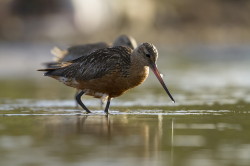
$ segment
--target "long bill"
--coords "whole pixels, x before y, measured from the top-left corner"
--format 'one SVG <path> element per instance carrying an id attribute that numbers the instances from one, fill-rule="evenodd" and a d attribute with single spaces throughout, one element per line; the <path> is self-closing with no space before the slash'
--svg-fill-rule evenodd
<path id="1" fill-rule="evenodd" d="M 161 76 L 155 64 L 152 64 L 150 67 L 159 81 L 166 92 L 172 101 L 175 103 L 175 100 L 174 99 L 170 93 L 168 89 Z"/>

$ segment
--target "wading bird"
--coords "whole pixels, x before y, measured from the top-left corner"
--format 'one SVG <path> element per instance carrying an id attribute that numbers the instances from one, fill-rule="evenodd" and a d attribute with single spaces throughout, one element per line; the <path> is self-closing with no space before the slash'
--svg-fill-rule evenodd
<path id="1" fill-rule="evenodd" d="M 144 82 L 148 76 L 149 72 L 149 68 L 151 68 L 166 92 L 174 103 L 175 101 L 166 86 L 158 70 L 156 65 L 156 61 L 158 57 L 158 52 L 156 48 L 153 44 L 147 43 L 143 43 L 133 50 L 131 48 L 123 46 L 118 46 L 109 48 L 99 49 L 91 53 L 87 56 L 83 56 L 77 59 L 71 61 L 58 63 L 56 68 L 41 69 L 37 71 L 46 71 L 43 75 L 51 77 L 59 81 L 64 83 L 65 85 L 73 87 L 79 90 L 79 92 L 76 96 L 76 100 L 81 107 L 88 113 L 91 111 L 82 103 L 81 98 L 83 94 L 92 96 L 97 98 L 101 98 L 107 100 L 107 103 L 104 111 L 107 115 L 109 108 L 111 99 L 117 97 L 121 95 L 128 90 L 137 86 Z"/>
<path id="2" fill-rule="evenodd" d="M 71 61 L 78 58 L 83 56 L 87 56 L 92 52 L 97 50 L 100 49 L 117 46 L 126 46 L 132 48 L 130 49 L 134 49 L 137 47 L 137 43 L 135 39 L 132 37 L 128 35 L 119 35 L 113 42 L 113 44 L 110 44 L 103 42 L 94 43 L 79 45 L 69 47 L 67 50 L 61 50 L 60 48 L 56 47 L 54 47 L 51 51 L 51 52 L 54 56 L 54 62 L 49 62 L 45 63 L 46 67 L 49 68 L 57 68 L 58 66 L 57 67 L 58 62 L 62 62 Z M 101 106 L 102 108 L 104 104 L 104 100 L 101 99 Z M 75 95 L 75 97 L 78 93 L 78 89 Z"/>

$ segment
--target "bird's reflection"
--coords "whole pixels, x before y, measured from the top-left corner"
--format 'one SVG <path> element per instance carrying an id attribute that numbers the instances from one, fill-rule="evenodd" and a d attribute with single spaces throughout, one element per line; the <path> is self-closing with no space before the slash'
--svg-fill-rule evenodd
<path id="1" fill-rule="evenodd" d="M 170 165 L 173 166 L 174 164 L 174 118 L 172 118 L 171 121 L 171 142 L 170 157 Z"/>
<path id="2" fill-rule="evenodd" d="M 77 116 L 76 119 L 76 133 L 79 134 L 90 133 L 91 131 L 91 134 L 101 134 L 101 133 L 106 135 L 109 136 L 111 135 L 110 119 L 109 115 L 101 116 L 95 119 L 95 120 L 91 118 L 87 115 L 85 116 Z M 89 118 L 89 124 L 87 120 L 87 119 Z"/>
<path id="3" fill-rule="evenodd" d="M 83 127 L 88 117 L 89 116 L 84 116 L 80 117 L 82 116 L 77 116 L 76 121 L 76 129 L 77 133 L 81 133 L 81 132 L 83 129 Z"/>
<path id="4" fill-rule="evenodd" d="M 107 116 L 101 115 L 88 115 L 82 116 L 73 116 L 65 117 L 61 116 L 57 117 L 50 117 L 50 120 L 46 119 L 45 137 L 54 140 L 53 142 L 64 144 L 65 152 L 72 153 L 80 152 L 87 156 L 87 155 L 93 151 L 100 151 L 97 149 L 104 147 L 108 148 L 113 153 L 117 150 L 117 154 L 121 154 L 120 150 L 131 155 L 143 158 L 143 162 L 148 163 L 150 159 L 157 161 L 159 160 L 170 163 L 170 159 L 173 160 L 173 136 L 170 134 L 173 134 L 174 126 L 173 128 L 174 121 L 168 118 L 164 118 L 162 115 L 154 116 L 152 121 L 131 115 L 111 115 Z M 170 156 L 166 158 L 163 155 L 162 151 L 166 151 Z M 85 150 L 90 148 L 92 150 Z"/>

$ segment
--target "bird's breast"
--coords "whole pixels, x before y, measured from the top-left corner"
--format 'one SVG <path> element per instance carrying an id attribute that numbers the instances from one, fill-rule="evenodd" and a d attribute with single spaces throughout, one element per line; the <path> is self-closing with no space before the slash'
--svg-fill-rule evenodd
<path id="1" fill-rule="evenodd" d="M 113 73 L 111 73 L 106 75 L 100 78 L 86 81 L 79 81 L 79 83 L 77 87 L 79 89 L 85 90 L 87 91 L 86 95 L 95 96 L 93 97 L 101 98 L 106 95 L 110 97 L 115 97 L 119 96 L 124 93 L 124 92 L 141 84 L 148 76 L 149 71 L 148 67 L 142 67 L 140 70 L 131 68 L 128 75 L 124 76 L 125 75 L 119 72 Z"/>
<path id="2" fill-rule="evenodd" d="M 144 82 L 147 77 L 148 77 L 149 73 L 149 67 L 145 66 L 141 67 L 136 66 L 138 67 L 132 68 L 130 69 L 132 70 L 130 75 L 129 78 L 129 83 L 131 87 L 137 86 Z"/>

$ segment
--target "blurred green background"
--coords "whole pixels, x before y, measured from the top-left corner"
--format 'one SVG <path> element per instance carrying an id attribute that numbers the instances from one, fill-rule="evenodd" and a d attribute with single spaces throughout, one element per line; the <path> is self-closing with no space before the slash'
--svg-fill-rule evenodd
<path id="1" fill-rule="evenodd" d="M 70 41 L 77 42 L 112 39 L 118 34 L 123 33 L 130 34 L 140 41 L 149 40 L 153 42 L 162 42 L 170 44 L 180 44 L 193 42 L 212 43 L 248 43 L 250 38 L 249 30 L 250 26 L 249 13 L 250 15 L 250 2 L 245 0 L 212 0 L 208 1 L 190 0 L 183 1 L 181 0 L 139 0 L 135 1 L 131 0 L 124 1 L 120 0 L 81 0 L 32 0 L 2 0 L 0 3 L 0 39 L 4 41 Z"/>

